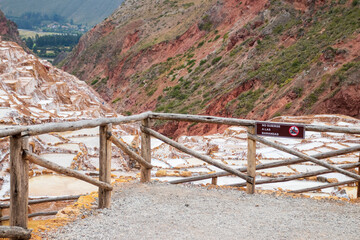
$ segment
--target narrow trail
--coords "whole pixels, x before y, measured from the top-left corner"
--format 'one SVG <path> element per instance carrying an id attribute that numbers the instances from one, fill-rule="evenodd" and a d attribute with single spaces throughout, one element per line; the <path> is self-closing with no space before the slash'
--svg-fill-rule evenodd
<path id="1" fill-rule="evenodd" d="M 122 184 L 113 194 L 111 209 L 95 210 L 90 217 L 79 220 L 52 233 L 49 239 L 330 239 L 359 239 L 360 206 L 344 202 L 334 202 L 325 200 L 317 201 L 312 199 L 284 197 L 279 197 L 261 194 L 249 195 L 241 191 L 224 189 L 207 189 L 199 187 L 182 185 L 172 185 L 160 183 L 143 184 L 137 183 Z"/>

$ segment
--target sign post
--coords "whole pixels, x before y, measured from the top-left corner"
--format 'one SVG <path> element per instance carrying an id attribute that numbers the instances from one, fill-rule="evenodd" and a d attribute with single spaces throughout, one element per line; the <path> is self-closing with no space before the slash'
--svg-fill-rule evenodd
<path id="1" fill-rule="evenodd" d="M 278 137 L 293 138 L 304 139 L 305 137 L 305 128 L 303 125 L 297 124 L 289 124 L 270 122 L 256 122 L 256 134 L 258 135 L 270 137 Z"/>

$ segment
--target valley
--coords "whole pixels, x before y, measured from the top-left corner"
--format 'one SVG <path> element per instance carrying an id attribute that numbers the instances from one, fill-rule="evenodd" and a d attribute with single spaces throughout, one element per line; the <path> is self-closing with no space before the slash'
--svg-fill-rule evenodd
<path id="1" fill-rule="evenodd" d="M 55 211 L 52 215 L 30 218 L 29 228 L 34 229 L 33 239 L 49 238 L 51 231 L 64 225 L 77 226 L 73 221 L 91 220 L 115 213 L 114 208 L 130 206 L 128 202 L 145 203 L 144 191 L 154 197 L 157 193 L 147 190 L 154 187 L 177 189 L 196 189 L 221 195 L 223 190 L 233 195 L 245 195 L 254 212 L 261 213 L 265 206 L 254 205 L 253 201 L 269 197 L 273 201 L 272 212 L 279 204 L 278 197 L 290 203 L 314 200 L 318 205 L 329 204 L 344 212 L 349 205 L 354 210 L 359 203 L 358 179 L 354 174 L 359 174 L 360 114 L 360 3 L 355 0 L 344 1 L 310 0 L 225 0 L 127 0 L 109 16 L 93 27 L 83 29 L 78 9 L 79 19 L 67 18 L 63 23 L 70 28 L 74 25 L 85 30 L 63 34 L 60 30 L 46 33 L 37 28 L 18 31 L 17 26 L 0 12 L 0 128 L 4 133 L 20 126 L 23 136 L 29 136 L 29 151 L 52 163 L 94 179 L 101 179 L 99 156 L 110 156 L 110 181 L 114 189 L 114 204 L 111 210 L 98 210 L 98 187 L 68 176 L 64 176 L 30 161 L 28 174 L 30 199 L 39 199 L 47 196 L 86 195 L 72 202 L 61 202 L 32 205 L 28 208 L 29 213 L 41 211 Z M 306 155 L 319 158 L 324 164 L 350 170 L 342 174 L 310 161 L 300 161 L 281 165 L 282 161 L 291 161 L 294 156 L 256 141 L 251 148 L 251 133 L 255 121 L 268 121 L 280 123 L 307 124 L 334 131 L 305 131 L 305 139 L 297 139 L 265 137 L 266 140 Z M 9 137 L 0 138 L 0 202 L 5 204 L 10 196 L 11 151 Z M 104 118 L 113 120 L 133 115 L 144 112 L 140 121 L 111 126 L 112 132 L 101 132 L 99 125 L 81 129 L 74 127 L 79 121 Z M 215 165 L 183 152 L 150 135 L 143 126 L 149 124 L 152 129 L 213 161 Z M 113 137 L 144 158 L 149 158 L 153 167 L 146 170 L 152 183 L 138 183 L 144 179 L 144 167 L 110 141 Z M 49 123 L 69 123 L 69 131 L 57 131 L 31 136 L 29 125 L 43 126 Z M 201 199 L 199 206 L 181 199 L 175 193 L 167 198 L 177 199 L 179 215 L 195 207 L 204 207 L 201 213 L 208 218 L 212 218 Z M 237 175 L 223 174 L 224 167 L 242 173 L 256 182 L 253 195 L 246 195 L 248 182 Z M 211 122 L 211 116 L 227 117 L 233 123 L 242 119 L 253 123 L 233 126 Z M 163 192 L 156 199 L 153 217 L 168 211 Z M 157 117 L 156 113 L 181 113 L 184 121 Z M 135 186 L 139 194 L 133 202 L 127 197 L 117 197 Z M 189 114 L 209 116 L 202 122 L 188 122 Z M 184 182 L 187 178 L 197 178 L 196 181 L 175 186 L 168 184 Z M 100 144 L 100 136 L 109 141 L 105 151 Z M 60 52 L 68 52 L 53 63 L 49 62 Z M 88 236 L 87 228 L 82 227 L 77 236 Z M 262 168 L 261 166 L 281 163 L 274 168 Z M 353 211 L 349 221 L 358 223 Z M 74 2 L 80 8 L 93 2 L 81 3 Z M 296 218 L 311 225 L 313 220 Z M 105 233 L 115 237 L 117 229 Z M 316 210 L 313 214 L 324 217 L 323 212 Z M 22 1 L 3 1 L 9 5 Z M 333 152 L 347 150 L 342 156 Z M 259 166 L 252 174 L 248 169 Z M 138 215 L 138 207 L 130 210 Z M 3 217 L 10 211 L 3 209 Z M 331 223 L 341 227 L 337 220 Z M 26 159 L 27 151 L 20 158 Z M 71 229 L 68 236 L 75 236 Z M 127 223 L 120 222 L 122 229 Z M 329 152 L 331 156 L 320 157 Z"/>

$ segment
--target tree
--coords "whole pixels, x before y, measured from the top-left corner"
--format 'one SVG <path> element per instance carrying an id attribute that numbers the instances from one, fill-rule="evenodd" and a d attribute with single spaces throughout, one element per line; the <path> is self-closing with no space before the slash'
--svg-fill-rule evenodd
<path id="1" fill-rule="evenodd" d="M 26 45 L 28 48 L 33 49 L 34 43 L 33 39 L 29 37 L 25 40 Z"/>

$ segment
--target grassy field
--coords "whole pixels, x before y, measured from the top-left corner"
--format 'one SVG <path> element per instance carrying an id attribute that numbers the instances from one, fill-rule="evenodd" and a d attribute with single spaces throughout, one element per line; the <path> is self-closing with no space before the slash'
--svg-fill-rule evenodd
<path id="1" fill-rule="evenodd" d="M 60 33 L 44 32 L 33 31 L 29 30 L 19 29 L 19 33 L 21 38 L 26 38 L 30 37 L 31 38 L 35 38 L 36 34 L 40 35 L 38 36 L 53 35 L 58 34 Z"/>

